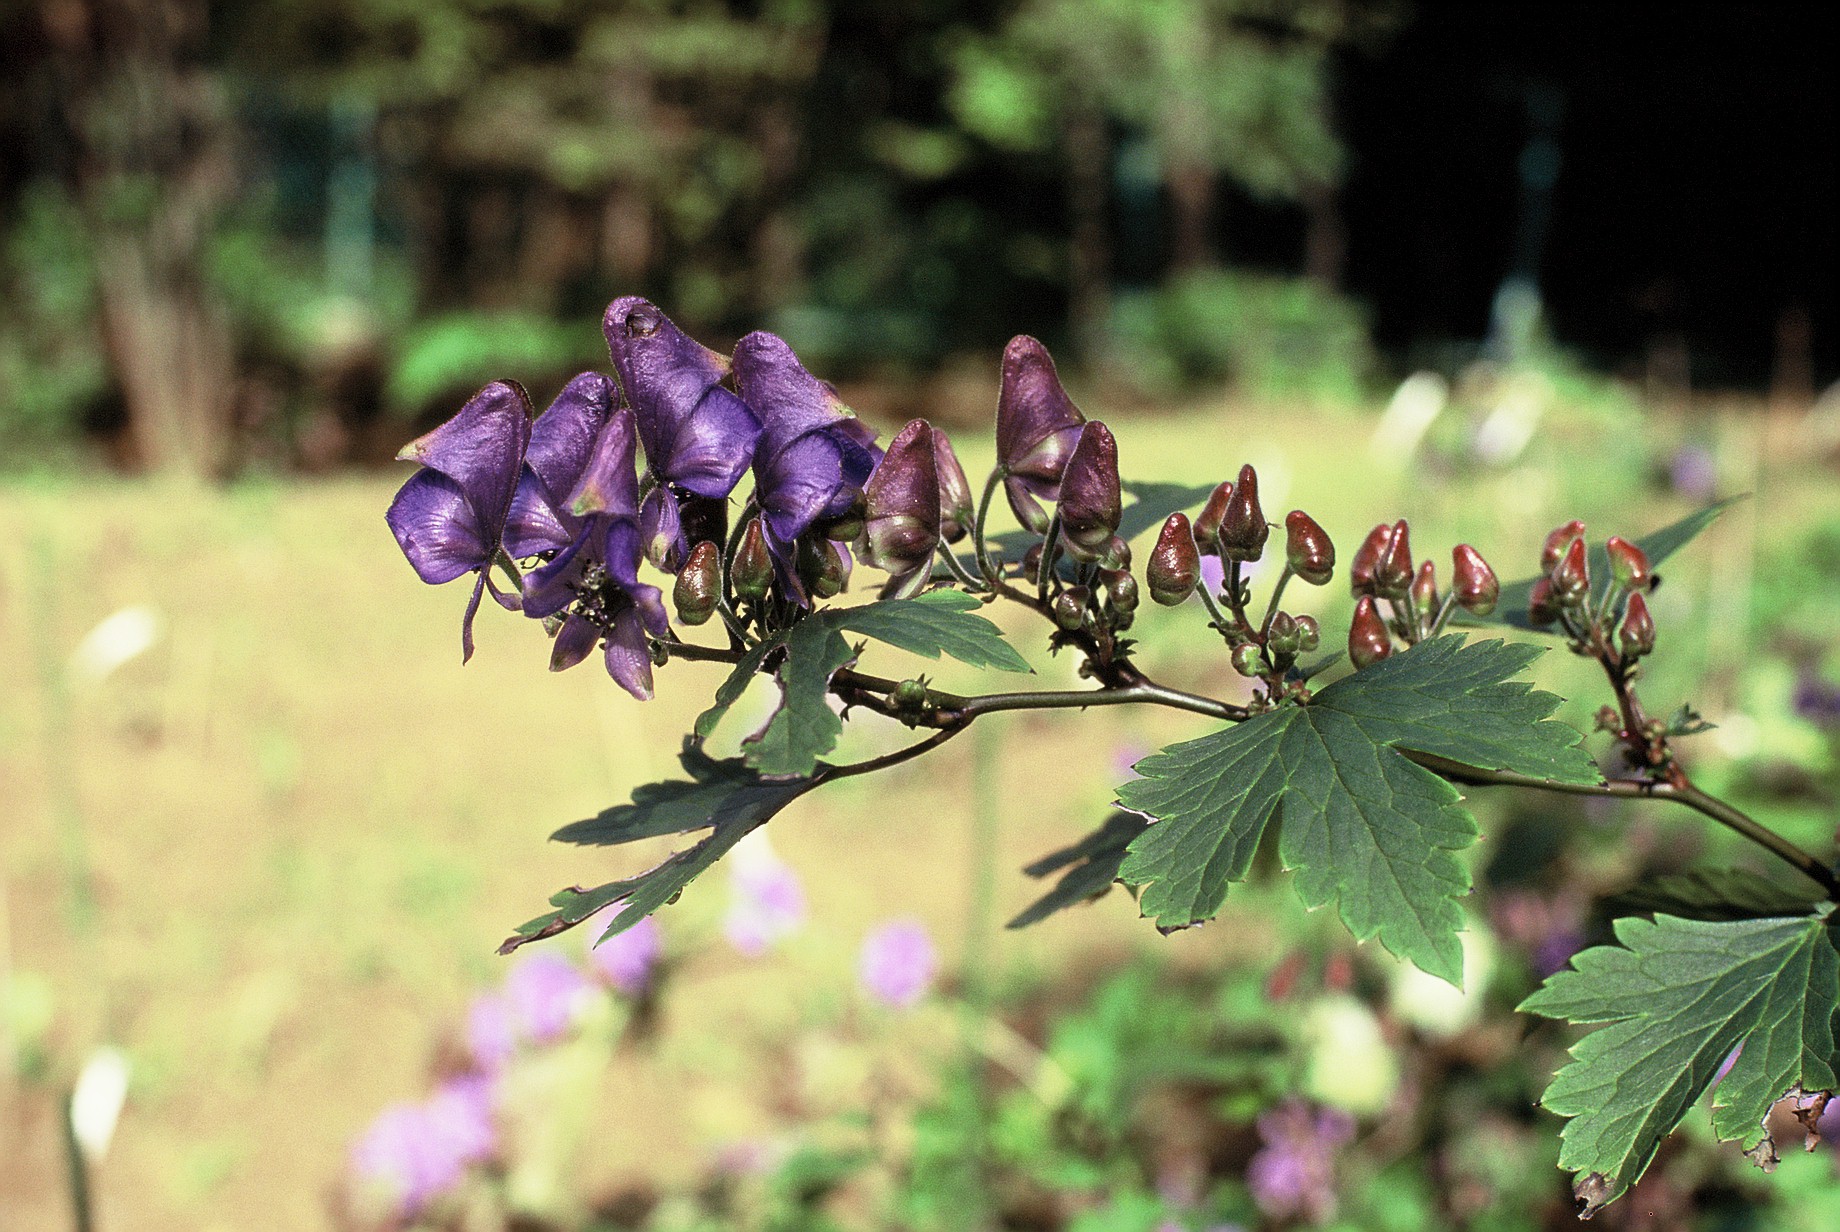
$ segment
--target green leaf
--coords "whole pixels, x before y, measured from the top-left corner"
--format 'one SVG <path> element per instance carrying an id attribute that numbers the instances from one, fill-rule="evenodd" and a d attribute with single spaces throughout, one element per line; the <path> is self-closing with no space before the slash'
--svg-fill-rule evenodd
<path id="1" fill-rule="evenodd" d="M 1698 870 L 1657 878 L 1613 897 L 1608 904 L 1615 914 L 1664 914 L 1708 921 L 1726 921 L 1806 914 L 1822 901 L 1822 893 L 1813 887 L 1785 886 L 1756 873 L 1735 869 Z"/>
<path id="2" fill-rule="evenodd" d="M 1699 510 L 1669 525 L 1633 541 L 1647 556 L 1652 567 L 1657 567 L 1705 530 L 1731 505 L 1747 497 L 1742 495 L 1727 498 Z M 1528 618 L 1529 601 L 1537 578 L 1526 578 L 1502 586 L 1497 606 L 1493 614 L 1485 618 L 1459 616 L 1465 624 L 1503 624 L 1524 630 L 1550 632 L 1545 629 L 1534 629 Z M 1593 608 L 1600 604 L 1612 583 L 1608 554 L 1601 543 L 1588 548 L 1589 575 L 1593 580 L 1591 603 Z"/>
<path id="3" fill-rule="evenodd" d="M 972 613 L 983 606 L 978 599 L 959 590 L 935 590 L 913 599 L 891 599 L 855 607 L 828 609 L 813 618 L 840 632 L 853 632 L 935 660 L 944 654 L 969 665 L 1015 672 L 1031 672 L 1029 664 L 1003 637 L 1001 630 L 987 618 Z"/>
<path id="4" fill-rule="evenodd" d="M 615 844 L 653 836 L 709 828 L 712 833 L 642 874 L 585 890 L 578 887 L 561 890 L 550 901 L 556 909 L 523 924 L 498 949 L 506 955 L 526 943 L 565 932 L 611 904 L 624 903 L 601 939 L 620 933 L 677 897 L 683 889 L 751 832 L 821 781 L 821 775 L 786 781 L 767 781 L 735 759 L 714 761 L 688 745 L 680 758 L 691 779 L 647 785 L 635 791 L 632 803 L 611 809 L 592 819 L 567 826 L 555 836 L 569 842 Z"/>
<path id="5" fill-rule="evenodd" d="M 694 738 L 699 741 L 706 740 L 714 731 L 733 705 L 743 694 L 769 653 L 783 643 L 782 639 L 775 637 L 764 640 L 748 651 L 738 660 L 730 674 L 717 689 L 714 695 L 714 704 L 699 715 L 693 727 Z"/>
<path id="6" fill-rule="evenodd" d="M 1712 1124 L 1717 1137 L 1757 1149 L 1767 1136 L 1762 1122 L 1772 1103 L 1792 1091 L 1832 1091 L 1835 1086 L 1835 1021 L 1840 964 L 1834 920 L 1808 915 L 1712 922 L 1659 915 L 1652 922 L 1628 916 L 1615 922 L 1618 945 L 1587 949 L 1523 1003 L 1521 1010 L 1571 1022 L 1608 1024 L 1582 1038 L 1543 1096 L 1544 1106 L 1567 1118 L 1559 1166 L 1576 1174 L 1581 1215 L 1589 1216 L 1638 1180 L 1663 1139 L 1712 1085 L 1724 1060 L 1743 1046 L 1714 1095 Z"/>
<path id="7" fill-rule="evenodd" d="M 1461 896 L 1469 892 L 1469 875 L 1453 853 L 1472 844 L 1478 831 L 1455 786 L 1405 757 L 1401 750 L 1430 754 L 1468 766 L 1572 783 L 1595 783 L 1599 777 L 1575 730 L 1548 719 L 1560 699 L 1511 679 L 1542 651 L 1532 647 L 1443 636 L 1334 683 L 1304 706 L 1287 706 L 1156 753 L 1135 766 L 1141 777 L 1118 788 L 1120 804 L 1158 819 L 1132 842 L 1119 877 L 1145 888 L 1139 905 L 1162 928 L 1181 928 L 1216 915 L 1232 882 L 1244 879 L 1269 822 L 1279 819 L 1279 853 L 1305 903 L 1313 909 L 1335 899 L 1344 922 L 1359 940 L 1377 936 L 1388 950 L 1457 985 L 1461 980 Z"/>
<path id="8" fill-rule="evenodd" d="M 1061 910 L 1096 898 L 1109 891 L 1115 881 L 1129 843 L 1149 825 L 1148 820 L 1134 813 L 1119 811 L 1111 814 L 1100 828 L 1069 847 L 1058 850 L 1027 866 L 1023 871 L 1030 877 L 1041 878 L 1063 869 L 1067 870 L 1052 889 L 1009 922 L 1008 928 L 1021 928 L 1036 923 Z"/>
<path id="9" fill-rule="evenodd" d="M 855 659 L 855 652 L 842 635 L 820 617 L 809 617 L 793 627 L 784 636 L 785 655 L 776 672 L 782 693 L 781 704 L 763 728 L 743 742 L 746 762 L 764 776 L 797 778 L 811 775 L 818 759 L 834 748 L 842 729 L 842 719 L 827 700 L 831 675 Z"/>

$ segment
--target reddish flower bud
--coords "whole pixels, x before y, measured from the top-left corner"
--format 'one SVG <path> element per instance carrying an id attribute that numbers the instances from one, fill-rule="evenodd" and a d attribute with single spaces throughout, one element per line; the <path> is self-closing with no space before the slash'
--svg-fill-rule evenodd
<path id="1" fill-rule="evenodd" d="M 1552 625 L 1558 620 L 1560 612 L 1559 606 L 1554 597 L 1550 578 L 1542 577 L 1534 582 L 1530 593 L 1528 615 L 1530 624 L 1538 629 Z"/>
<path id="2" fill-rule="evenodd" d="M 750 520 L 744 530 L 730 567 L 731 584 L 737 596 L 744 599 L 757 600 L 764 599 L 770 590 L 774 579 L 773 563 L 760 520 L 757 516 Z"/>
<path id="3" fill-rule="evenodd" d="M 814 599 L 828 599 L 842 592 L 847 583 L 851 570 L 836 544 L 829 539 L 815 536 L 799 540 L 796 565 L 799 577 Z"/>
<path id="4" fill-rule="evenodd" d="M 1369 667 L 1389 657 L 1393 650 L 1390 633 L 1378 610 L 1373 595 L 1363 595 L 1357 603 L 1349 633 L 1348 650 L 1350 658 L 1357 669 Z"/>
<path id="5" fill-rule="evenodd" d="M 1053 605 L 1053 613 L 1055 621 L 1060 628 L 1070 632 L 1078 630 L 1082 624 L 1090 595 L 1086 587 L 1071 587 L 1057 597 Z"/>
<path id="6" fill-rule="evenodd" d="M 975 518 L 973 494 L 965 472 L 945 432 L 935 427 L 932 434 L 940 499 L 940 535 L 947 543 L 956 543 L 967 535 Z"/>
<path id="7" fill-rule="evenodd" d="M 1058 508 L 1062 537 L 1070 556 L 1085 563 L 1103 554 L 1116 532 L 1123 511 L 1115 438 L 1104 424 L 1094 420 L 1084 426 L 1062 475 Z"/>
<path id="8" fill-rule="evenodd" d="M 1204 554 L 1219 551 L 1219 535 L 1228 504 L 1233 497 L 1233 484 L 1221 483 L 1212 492 L 1194 523 L 1193 530 L 1198 547 Z"/>
<path id="9" fill-rule="evenodd" d="M 1471 545 L 1463 544 L 1453 549 L 1453 588 L 1458 606 L 1475 616 L 1485 616 L 1493 612 L 1499 599 L 1500 585 L 1495 573 L 1478 552 Z"/>
<path id="10" fill-rule="evenodd" d="M 1645 598 L 1640 592 L 1629 595 L 1623 620 L 1618 631 L 1618 639 L 1625 659 L 1635 659 L 1648 654 L 1655 648 L 1655 629 Z"/>
<path id="11" fill-rule="evenodd" d="M 1261 556 L 1270 532 L 1259 503 L 1256 470 L 1249 464 L 1243 466 L 1226 506 L 1220 530 L 1222 554 L 1229 560 L 1256 561 Z"/>
<path id="12" fill-rule="evenodd" d="M 1260 649 L 1256 643 L 1247 642 L 1234 647 L 1231 658 L 1232 665 L 1238 674 L 1249 678 L 1259 676 L 1262 666 Z"/>
<path id="13" fill-rule="evenodd" d="M 1019 521 L 1034 533 L 1046 533 L 1050 518 L 1038 502 L 1059 500 L 1062 478 L 1085 419 L 1065 392 L 1046 348 L 1032 337 L 1018 336 L 1007 345 L 1003 358 L 996 428 L 998 462 L 1004 473 L 1006 494 Z"/>
<path id="14" fill-rule="evenodd" d="M 1391 599 L 1404 599 L 1414 581 L 1414 567 L 1410 548 L 1408 523 L 1402 519 L 1393 525 L 1374 565 L 1373 576 L 1374 593 L 1379 597 Z"/>
<path id="15" fill-rule="evenodd" d="M 1563 606 L 1583 600 L 1589 594 L 1590 582 L 1586 545 L 1583 538 L 1572 540 L 1561 559 L 1550 574 L 1553 597 Z"/>
<path id="16" fill-rule="evenodd" d="M 1428 559 L 1421 563 L 1412 586 L 1412 598 L 1420 613 L 1428 615 L 1435 612 L 1439 601 L 1434 562 Z"/>
<path id="17" fill-rule="evenodd" d="M 1267 632 L 1266 649 L 1276 658 L 1294 658 L 1300 647 L 1299 625 L 1289 613 L 1279 612 L 1274 617 Z"/>
<path id="18" fill-rule="evenodd" d="M 1135 579 L 1128 571 L 1118 570 L 1106 570 L 1101 575 L 1113 608 L 1120 613 L 1128 614 L 1134 612 L 1139 604 L 1139 586 Z"/>
<path id="19" fill-rule="evenodd" d="M 1096 559 L 1101 569 L 1114 570 L 1128 570 L 1132 559 L 1131 550 L 1127 542 L 1119 536 L 1113 535 Z"/>
<path id="20" fill-rule="evenodd" d="M 883 597 L 906 597 L 919 589 L 930 573 L 931 559 L 940 539 L 940 509 L 933 428 L 924 420 L 913 420 L 896 435 L 866 484 L 863 554 L 867 562 L 891 574 Z"/>
<path id="21" fill-rule="evenodd" d="M 1611 536 L 1605 544 L 1612 574 L 1618 584 L 1624 588 L 1634 590 L 1647 588 L 1651 575 L 1650 563 L 1645 553 L 1636 545 L 1618 536 Z"/>
<path id="22" fill-rule="evenodd" d="M 1301 653 L 1308 653 L 1316 650 L 1320 644 L 1320 627 L 1315 618 L 1305 615 L 1295 618 L 1298 635 L 1298 648 Z"/>
<path id="23" fill-rule="evenodd" d="M 1187 514 L 1178 512 L 1167 518 L 1146 566 L 1146 578 L 1151 596 L 1159 605 L 1172 606 L 1182 603 L 1193 592 L 1200 578 L 1200 556 Z"/>
<path id="24" fill-rule="evenodd" d="M 1350 580 L 1352 592 L 1357 596 L 1374 593 L 1375 581 L 1375 569 L 1391 535 L 1391 527 L 1383 523 L 1375 526 L 1361 544 L 1350 565 Z"/>
<path id="25" fill-rule="evenodd" d="M 677 576 L 673 590 L 673 601 L 679 620 L 690 626 L 700 625 L 708 621 L 715 611 L 720 593 L 720 572 L 719 549 L 715 542 L 703 541 L 694 548 Z"/>
<path id="26" fill-rule="evenodd" d="M 1572 541 L 1583 537 L 1586 529 L 1585 522 L 1578 520 L 1573 520 L 1552 531 L 1545 541 L 1542 551 L 1542 573 L 1550 573 L 1558 565 Z"/>
<path id="27" fill-rule="evenodd" d="M 1333 543 L 1317 522 L 1302 510 L 1294 510 L 1286 516 L 1287 542 L 1287 559 L 1293 571 L 1299 578 L 1312 585 L 1324 585 L 1332 579 L 1335 555 Z"/>
<path id="28" fill-rule="evenodd" d="M 1022 577 L 1031 581 L 1039 576 L 1044 545 L 1038 542 L 1030 546 L 1024 554 L 1021 566 Z"/>

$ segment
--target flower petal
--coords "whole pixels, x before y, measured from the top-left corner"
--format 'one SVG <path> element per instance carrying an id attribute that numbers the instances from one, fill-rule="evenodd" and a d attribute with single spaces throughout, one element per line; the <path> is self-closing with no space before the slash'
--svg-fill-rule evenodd
<path id="1" fill-rule="evenodd" d="M 597 438 L 587 466 L 568 500 L 569 512 L 579 517 L 595 513 L 630 518 L 637 517 L 639 505 L 636 469 L 635 417 L 633 412 L 623 409 L 610 417 Z"/>
<path id="2" fill-rule="evenodd" d="M 606 638 L 605 661 L 609 675 L 638 700 L 650 700 L 653 695 L 652 664 L 640 615 L 636 609 L 630 608 L 618 613 Z"/>
<path id="3" fill-rule="evenodd" d="M 580 663 L 593 651 L 600 638 L 600 631 L 592 621 L 578 614 L 572 614 L 566 618 L 553 643 L 550 670 L 561 671 Z"/>
<path id="4" fill-rule="evenodd" d="M 442 585 L 486 564 L 490 549 L 482 534 L 473 504 L 468 501 L 458 481 L 438 471 L 423 468 L 403 484 L 386 513 L 386 521 L 405 556 L 423 582 Z"/>
<path id="5" fill-rule="evenodd" d="M 756 457 L 757 495 L 767 523 L 779 538 L 789 542 L 804 532 L 837 503 L 840 492 L 845 489 L 843 447 L 828 433 L 813 431 L 770 454 L 763 449 Z M 853 502 L 845 499 L 844 508 Z"/>
<path id="6" fill-rule="evenodd" d="M 585 372 L 572 379 L 532 427 L 523 469 L 512 500 L 504 536 L 506 549 L 516 558 L 563 547 L 578 529 L 574 517 L 560 507 L 575 488 L 587 466 L 597 438 L 613 410 L 619 392 L 611 379 L 599 373 Z"/>
<path id="7" fill-rule="evenodd" d="M 453 418 L 404 448 L 398 457 L 413 460 L 456 481 L 474 508 L 488 552 L 497 549 L 531 433 L 530 406 L 524 390 L 514 382 L 495 381 L 482 388 Z"/>
<path id="8" fill-rule="evenodd" d="M 719 384 L 728 375 L 728 361 L 688 337 L 656 307 L 640 297 L 623 297 L 610 304 L 603 318 L 603 331 L 628 401 L 637 418 L 637 429 L 653 472 L 702 496 L 725 497 L 749 466 L 760 425 L 750 409 Z"/>
<path id="9" fill-rule="evenodd" d="M 1019 336 L 1010 341 L 1003 356 L 997 418 L 997 455 L 999 463 L 1010 471 L 1056 483 L 1075 444 L 1084 417 L 1065 392 L 1046 348 L 1033 337 Z"/>

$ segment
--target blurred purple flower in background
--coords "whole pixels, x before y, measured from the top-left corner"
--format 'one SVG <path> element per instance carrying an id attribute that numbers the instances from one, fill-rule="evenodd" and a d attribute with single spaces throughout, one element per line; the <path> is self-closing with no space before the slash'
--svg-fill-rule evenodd
<path id="1" fill-rule="evenodd" d="M 1338 1109 L 1315 1108 L 1293 1098 L 1259 1116 L 1258 1129 L 1266 1145 L 1249 1160 L 1246 1182 L 1259 1209 L 1274 1219 L 1304 1218 L 1317 1223 L 1325 1222 L 1335 1211 L 1334 1163 L 1338 1150 L 1352 1140 L 1355 1127 L 1352 1116 Z"/>
<path id="2" fill-rule="evenodd" d="M 891 1008 L 908 1009 L 918 1003 L 931 988 L 937 969 L 937 954 L 929 934 L 923 924 L 913 919 L 899 919 L 883 923 L 870 931 L 862 944 L 859 961 L 859 978 L 863 987 L 872 997 Z"/>
<path id="3" fill-rule="evenodd" d="M 1840 686 L 1825 679 L 1811 668 L 1804 667 L 1799 671 L 1792 697 L 1791 707 L 1799 717 L 1823 728 L 1840 727 Z"/>
<path id="4" fill-rule="evenodd" d="M 807 908 L 803 888 L 795 872 L 777 854 L 767 842 L 763 831 L 756 831 L 738 844 L 729 858 L 731 894 L 730 906 L 724 921 L 724 934 L 737 951 L 748 957 L 758 957 L 803 926 Z"/>
<path id="5" fill-rule="evenodd" d="M 655 917 L 647 916 L 626 930 L 602 941 L 598 939 L 609 921 L 605 917 L 589 928 L 589 963 L 594 972 L 614 989 L 628 996 L 638 996 L 646 990 L 654 977 L 662 952 L 662 936 Z"/>
<path id="6" fill-rule="evenodd" d="M 517 1047 L 517 1029 L 511 1006 L 506 997 L 498 993 L 486 993 L 475 998 L 468 1008 L 465 1030 L 466 1050 L 479 1072 L 490 1074 L 498 1072 L 511 1058 Z"/>
<path id="7" fill-rule="evenodd" d="M 532 1043 L 549 1043 L 561 1038 L 573 1027 L 593 991 L 590 981 L 575 965 L 559 954 L 540 951 L 523 959 L 512 968 L 505 981 L 504 994 L 519 1037 Z"/>
<path id="8" fill-rule="evenodd" d="M 497 1131 L 492 1119 L 490 1084 L 485 1078 L 470 1076 L 448 1082 L 422 1103 L 395 1103 L 382 1111 L 353 1146 L 350 1165 L 353 1177 L 369 1198 L 386 1202 L 398 1217 L 413 1219 L 431 1203 L 460 1184 L 469 1166 L 490 1158 L 497 1148 Z"/>
<path id="9" fill-rule="evenodd" d="M 1687 444 L 1677 449 L 1671 457 L 1668 467 L 1669 482 L 1677 493 L 1690 499 L 1704 502 L 1715 498 L 1718 482 L 1718 469 L 1717 460 L 1713 453 L 1703 445 Z"/>

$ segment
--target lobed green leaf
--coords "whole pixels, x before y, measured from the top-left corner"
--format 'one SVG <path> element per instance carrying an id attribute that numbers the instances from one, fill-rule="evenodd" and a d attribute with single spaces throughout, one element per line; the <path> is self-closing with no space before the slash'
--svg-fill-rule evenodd
<path id="1" fill-rule="evenodd" d="M 1070 846 L 1060 849 L 1025 867 L 1024 871 L 1029 877 L 1042 878 L 1065 868 L 1060 880 L 1044 895 L 1009 922 L 1008 928 L 1021 928 L 1038 922 L 1063 909 L 1089 901 L 1108 892 L 1115 882 L 1128 845 L 1150 824 L 1147 819 L 1134 813 L 1118 811 L 1111 814 L 1100 828 Z"/>

